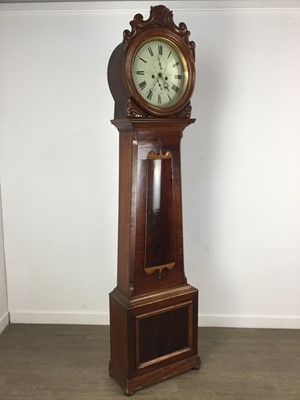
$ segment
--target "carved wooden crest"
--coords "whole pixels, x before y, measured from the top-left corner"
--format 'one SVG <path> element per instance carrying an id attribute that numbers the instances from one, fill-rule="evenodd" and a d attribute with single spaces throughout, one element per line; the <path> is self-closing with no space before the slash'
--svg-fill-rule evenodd
<path id="1" fill-rule="evenodd" d="M 151 28 L 167 28 L 172 31 L 177 35 L 186 43 L 190 50 L 192 54 L 194 61 L 195 59 L 195 45 L 194 41 L 189 41 L 190 32 L 187 28 L 186 23 L 180 22 L 178 26 L 174 23 L 173 18 L 173 12 L 163 5 L 156 6 L 151 6 L 150 12 L 150 16 L 146 21 L 141 14 L 136 14 L 134 18 L 130 23 L 132 30 L 130 31 L 126 29 L 123 33 L 123 39 L 125 51 L 127 49 L 130 43 L 136 36 L 138 34 L 147 30 Z"/>

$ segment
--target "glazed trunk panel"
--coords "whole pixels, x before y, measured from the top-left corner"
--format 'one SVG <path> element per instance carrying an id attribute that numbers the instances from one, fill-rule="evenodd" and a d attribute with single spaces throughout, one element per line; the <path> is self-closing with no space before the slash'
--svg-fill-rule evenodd
<path id="1" fill-rule="evenodd" d="M 182 220 L 181 209 L 180 147 L 181 136 L 179 132 L 161 132 L 151 139 L 147 133 L 139 136 L 137 147 L 137 184 L 135 196 L 136 200 L 136 234 L 134 291 L 133 295 L 139 295 L 147 292 L 165 289 L 186 283 L 183 266 Z"/>
<path id="2" fill-rule="evenodd" d="M 160 280 L 164 269 L 171 269 L 175 266 L 174 217 L 173 190 L 172 156 L 170 152 L 163 154 L 149 152 L 147 162 L 147 192 L 146 207 L 145 252 L 145 260 L 144 269 L 146 274 L 150 275 L 157 272 Z"/>

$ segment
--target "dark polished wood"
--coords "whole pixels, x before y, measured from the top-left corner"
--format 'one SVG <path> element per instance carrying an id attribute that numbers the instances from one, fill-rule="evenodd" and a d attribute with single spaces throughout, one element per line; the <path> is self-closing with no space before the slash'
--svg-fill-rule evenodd
<path id="1" fill-rule="evenodd" d="M 116 378 L 128 396 L 140 388 L 193 368 L 196 369 L 200 367 L 200 359 L 197 353 L 197 329 L 198 301 L 198 290 L 188 285 L 184 285 L 176 288 L 128 299 L 117 287 L 110 295 L 111 358 L 109 368 L 110 375 Z"/>
<path id="2" fill-rule="evenodd" d="M 115 101 L 115 116 L 112 122 L 119 131 L 119 225 L 117 286 L 110 294 L 111 358 L 109 368 L 110 375 L 114 377 L 123 388 L 128 396 L 138 389 L 189 369 L 200 367 L 200 359 L 197 352 L 198 291 L 187 283 L 184 270 L 182 219 L 180 144 L 184 129 L 195 121 L 190 116 L 191 110 L 190 99 L 194 86 L 194 43 L 188 41 L 189 33 L 183 22 L 177 27 L 173 21 L 172 12 L 163 6 L 151 7 L 150 18 L 144 22 L 142 15 L 136 15 L 131 23 L 132 31 L 124 31 L 124 41 L 116 48 L 111 57 L 108 68 L 108 78 L 110 89 Z M 159 37 L 173 41 L 185 57 L 188 67 L 188 80 L 184 94 L 170 106 L 162 108 L 151 105 L 139 96 L 131 78 L 132 61 L 138 47 L 146 40 Z"/>
<path id="3" fill-rule="evenodd" d="M 123 293 L 129 297 L 186 284 L 186 278 L 184 273 L 183 256 L 182 211 L 180 161 L 180 143 L 184 128 L 195 121 L 192 119 L 125 119 L 113 121 L 120 133 L 119 204 L 119 235 L 118 258 L 118 286 Z M 159 271 L 149 275 L 145 273 L 144 269 L 155 265 L 146 265 L 147 259 L 147 246 L 156 232 L 149 232 L 153 226 L 149 227 L 149 218 L 147 205 L 148 195 L 148 189 L 151 184 L 153 177 L 149 177 L 148 164 L 148 155 L 151 151 L 157 154 L 169 152 L 172 154 L 171 162 L 172 185 L 169 181 L 170 192 L 164 192 L 165 200 L 173 205 L 167 212 L 172 212 L 172 219 L 165 214 L 166 210 L 161 202 L 157 218 L 167 218 L 167 223 L 164 227 L 167 232 L 158 232 L 159 236 L 166 235 L 170 230 L 171 235 L 168 240 L 160 241 L 152 253 L 169 255 L 174 246 L 176 250 L 170 259 L 164 259 L 160 261 L 175 262 L 175 266 L 170 271 L 166 267 L 159 275 Z M 169 160 L 164 158 L 163 162 Z M 147 233 L 151 234 L 149 239 Z M 167 175 L 165 180 L 169 180 Z"/>

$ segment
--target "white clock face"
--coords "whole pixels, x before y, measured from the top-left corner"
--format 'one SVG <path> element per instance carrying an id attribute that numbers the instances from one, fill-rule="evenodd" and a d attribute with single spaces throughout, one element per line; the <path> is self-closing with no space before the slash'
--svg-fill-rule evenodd
<path id="1" fill-rule="evenodd" d="M 149 103 L 154 106 L 163 108 L 171 106 L 178 102 L 184 93 L 187 84 L 188 74 L 186 63 L 178 48 L 170 42 L 160 39 L 154 39 L 143 44 L 136 53 L 133 63 L 132 72 L 133 81 L 139 94 Z"/>

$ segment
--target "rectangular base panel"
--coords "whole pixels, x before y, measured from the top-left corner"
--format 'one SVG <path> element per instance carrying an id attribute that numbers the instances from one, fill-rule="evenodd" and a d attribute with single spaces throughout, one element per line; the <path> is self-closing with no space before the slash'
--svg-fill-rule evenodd
<path id="1" fill-rule="evenodd" d="M 149 295 L 139 296 L 133 299 L 128 299 L 116 288 L 110 295 L 110 320 L 111 358 L 109 368 L 109 372 L 119 383 L 127 396 L 145 386 L 149 385 L 190 369 L 198 369 L 200 365 L 200 358 L 197 353 L 198 297 L 198 290 L 189 285 L 184 285 L 179 287 Z"/>

